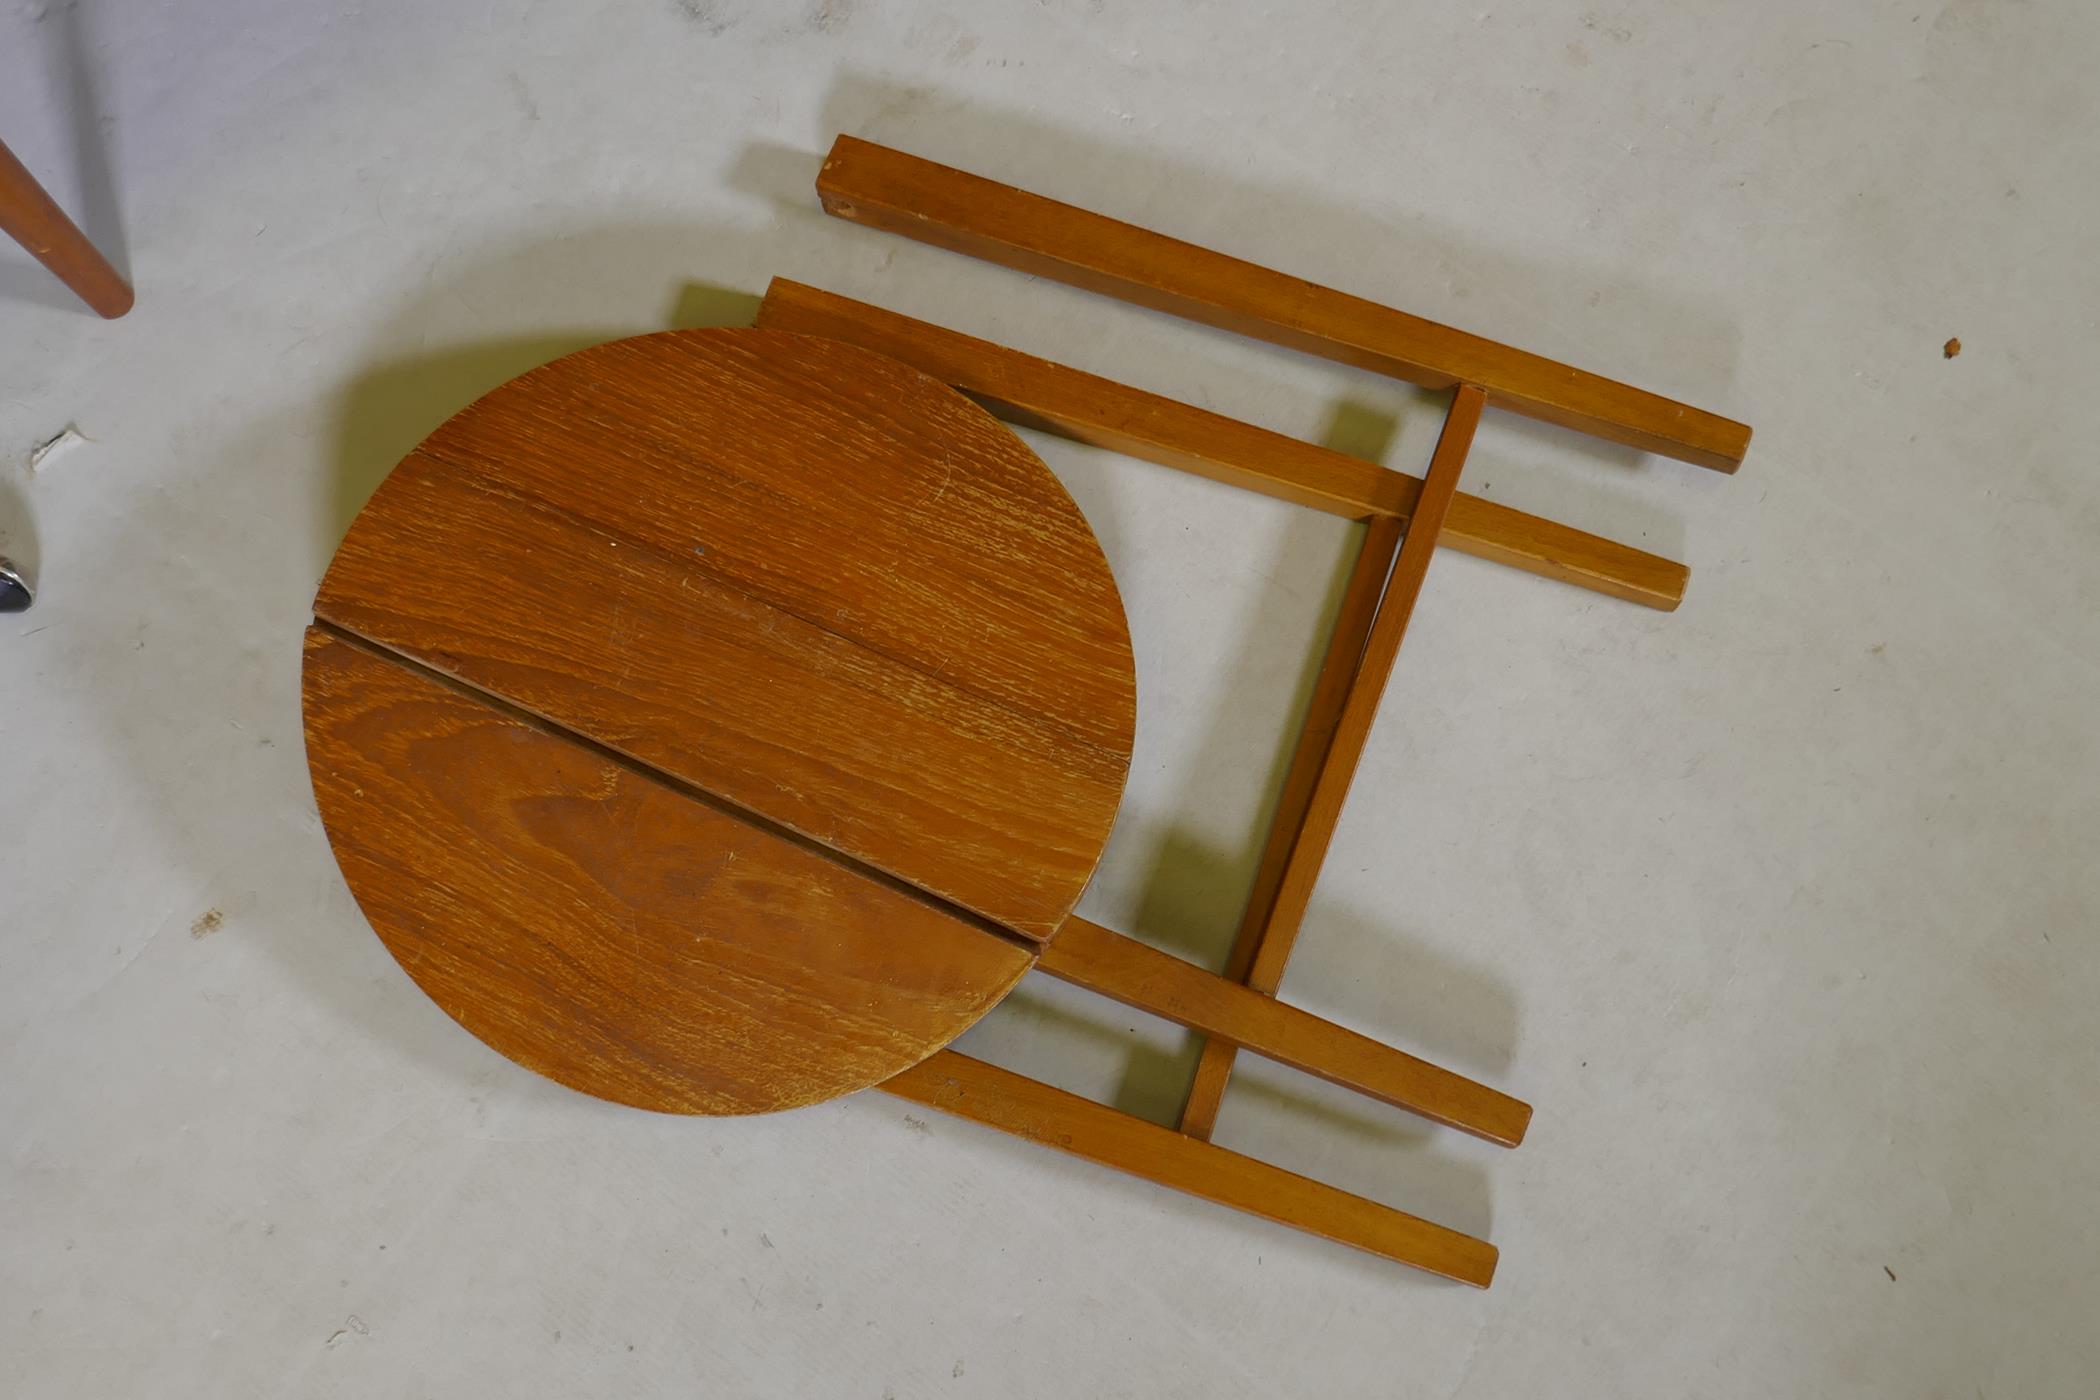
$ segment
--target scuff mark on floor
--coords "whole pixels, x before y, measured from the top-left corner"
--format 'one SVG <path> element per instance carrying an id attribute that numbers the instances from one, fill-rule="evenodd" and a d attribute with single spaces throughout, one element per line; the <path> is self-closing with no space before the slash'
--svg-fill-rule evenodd
<path id="1" fill-rule="evenodd" d="M 721 0 L 675 0 L 675 7 L 677 11 L 711 37 L 719 37 L 734 24 L 738 16 L 734 14 L 724 14 Z"/>
<path id="2" fill-rule="evenodd" d="M 92 441 L 79 431 L 77 426 L 69 423 L 57 434 L 43 441 L 30 450 L 27 459 L 27 465 L 31 472 L 40 472 L 55 464 L 60 457 L 82 444 Z"/>

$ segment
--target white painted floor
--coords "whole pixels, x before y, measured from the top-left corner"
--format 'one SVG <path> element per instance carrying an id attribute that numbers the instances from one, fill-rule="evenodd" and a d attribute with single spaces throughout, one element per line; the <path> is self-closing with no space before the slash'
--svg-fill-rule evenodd
<path id="1" fill-rule="evenodd" d="M 0 249 L 0 550 L 35 572 L 42 596 L 0 632 L 0 1394 L 25 1397 L 444 1396 L 2082 1396 L 2100 1373 L 2100 1038 L 2099 435 L 2100 10 L 2070 2 L 1394 4 L 653 0 L 631 5 L 12 2 L 0 16 L 0 133 L 136 277 L 138 310 L 101 324 L 12 248 Z M 779 272 L 1412 466 L 1437 430 L 1426 396 L 822 218 L 810 191 L 819 153 L 846 129 L 1358 291 L 1751 421 L 1758 436 L 1733 479 L 1498 417 L 1481 433 L 1470 488 L 1690 561 L 1691 596 L 1667 617 L 1446 553 L 1437 560 L 1285 990 L 1290 998 L 1534 1101 L 1530 1140 L 1505 1153 L 1253 1064 L 1230 1099 L 1221 1140 L 1497 1241 L 1504 1260 L 1491 1292 L 1463 1289 L 872 1095 L 759 1121 L 670 1120 L 582 1099 L 513 1067 L 454 1027 L 391 962 L 347 895 L 314 818 L 298 725 L 299 630 L 346 514 L 417 438 L 485 388 L 567 348 L 669 325 L 739 318 Z M 1222 957 L 1349 540 L 1340 523 L 1045 439 L 1123 581 L 1139 656 L 1142 720 L 1128 804 L 1087 912 L 1195 958 Z M 964 1047 L 1142 1112 L 1169 1113 L 1191 1060 L 1179 1034 L 1032 979 Z M 28 450 L 72 423 L 90 440 L 29 471 Z"/>

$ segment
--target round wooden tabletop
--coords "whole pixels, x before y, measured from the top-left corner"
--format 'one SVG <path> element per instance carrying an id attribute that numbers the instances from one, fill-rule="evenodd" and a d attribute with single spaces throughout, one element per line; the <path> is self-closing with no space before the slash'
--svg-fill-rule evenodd
<path id="1" fill-rule="evenodd" d="M 1112 576 L 1085 519 L 1048 469 L 1016 436 L 955 391 L 894 361 L 838 342 L 768 331 L 703 329 L 636 337 L 573 354 L 508 382 L 450 420 L 397 466 L 352 526 L 320 588 L 303 671 L 308 752 L 321 815 L 350 889 L 396 959 L 446 1012 L 503 1055 L 587 1094 L 661 1111 L 738 1114 L 806 1105 L 879 1082 L 944 1046 L 1008 992 L 1076 902 L 1104 848 L 1129 763 L 1136 694 L 1127 626 Z"/>

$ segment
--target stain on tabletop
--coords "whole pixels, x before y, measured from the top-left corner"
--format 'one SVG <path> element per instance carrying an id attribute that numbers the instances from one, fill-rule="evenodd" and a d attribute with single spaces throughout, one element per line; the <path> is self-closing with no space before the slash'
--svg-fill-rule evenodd
<path id="1" fill-rule="evenodd" d="M 200 940 L 219 930 L 224 924 L 224 913 L 218 908 L 214 907 L 201 914 L 191 923 L 189 930 L 191 938 Z"/>

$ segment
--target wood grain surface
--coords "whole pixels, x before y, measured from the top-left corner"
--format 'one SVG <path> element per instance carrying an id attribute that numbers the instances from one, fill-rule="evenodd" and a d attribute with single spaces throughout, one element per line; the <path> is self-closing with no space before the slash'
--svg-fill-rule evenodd
<path id="1" fill-rule="evenodd" d="M 1464 385 L 1454 395 L 1419 500 L 1368 633 L 1356 673 L 1351 681 L 1288 849 L 1265 920 L 1243 923 L 1226 973 L 1260 993 L 1274 995 L 1293 948 L 1381 698 L 1412 615 L 1484 406 L 1484 392 Z M 1183 1131 L 1206 1137 L 1215 1121 L 1236 1053 L 1231 1043 L 1213 1039 L 1202 1050 L 1183 1117 Z"/>
<path id="2" fill-rule="evenodd" d="M 883 1084 L 883 1091 L 1231 1207 L 1483 1289 L 1492 1281 L 1499 1253 L 1492 1244 L 1157 1125 L 948 1049 Z"/>
<path id="3" fill-rule="evenodd" d="M 750 330 L 677 332 L 595 347 L 522 376 L 451 419 L 388 478 L 350 530 L 320 590 L 315 614 L 1034 940 L 1050 936 L 1092 876 L 1119 802 L 1134 722 L 1135 679 L 1119 597 L 1090 529 L 1045 466 L 993 418 L 936 380 L 855 347 L 801 336 Z"/>
<path id="4" fill-rule="evenodd" d="M 839 217 L 1267 341 L 1441 390 L 1469 383 L 1485 389 L 1498 407 L 1590 434 L 1726 472 L 1735 471 L 1747 450 L 1750 428 L 1715 414 L 1317 284 L 857 138 L 840 135 L 821 169 L 816 186 L 825 210 Z"/>
<path id="5" fill-rule="evenodd" d="M 317 800 L 337 859 L 364 912 L 397 960 L 440 1007 L 481 1040 L 518 1063 L 587 1094 L 657 1111 L 715 1114 L 759 1112 L 817 1102 L 883 1080 L 948 1042 L 998 1001 L 1032 963 L 1029 950 L 794 839 L 746 821 L 683 789 L 392 658 L 318 628 L 308 631 L 304 678 L 307 738 Z"/>
<path id="6" fill-rule="evenodd" d="M 1530 1106 L 1496 1090 L 1351 1031 L 1075 915 L 1042 950 L 1037 966 L 1043 972 L 1368 1096 L 1504 1146 L 1519 1145 L 1533 1113 Z"/>
<path id="7" fill-rule="evenodd" d="M 775 277 L 759 309 L 759 326 L 838 338 L 893 357 L 953 385 L 1008 421 L 1334 514 L 1408 518 L 1421 491 L 1420 478 L 790 280 Z M 1666 612 L 1681 603 L 1689 575 L 1685 565 L 1484 499 L 1462 493 L 1454 499 L 1441 541 L 1455 550 Z"/>
<path id="8" fill-rule="evenodd" d="M 420 445 L 420 453 L 557 507 L 577 522 L 675 559 L 695 580 L 711 579 L 993 702 L 1051 719 L 1098 746 L 1128 748 L 1135 712 L 1131 654 L 1117 587 L 1088 524 L 1055 476 L 1018 438 L 979 407 L 918 370 L 840 342 L 772 331 L 716 329 L 669 332 L 615 341 L 567 356 L 506 383 L 445 424 Z"/>

